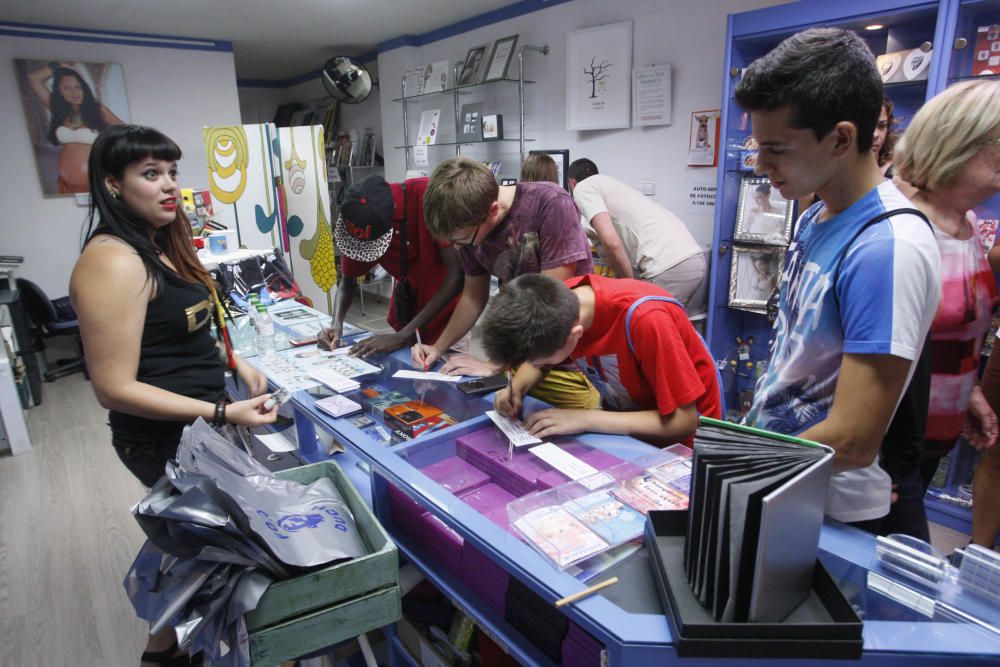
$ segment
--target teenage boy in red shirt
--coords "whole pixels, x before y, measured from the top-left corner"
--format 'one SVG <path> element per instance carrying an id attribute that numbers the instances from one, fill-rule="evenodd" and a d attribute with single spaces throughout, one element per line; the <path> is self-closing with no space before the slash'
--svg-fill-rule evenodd
<path id="1" fill-rule="evenodd" d="M 661 288 L 645 282 L 588 275 L 561 282 L 539 274 L 525 274 L 506 284 L 494 299 L 483 320 L 483 344 L 491 361 L 518 368 L 510 387 L 496 394 L 496 409 L 511 417 L 520 412 L 522 398 L 544 375 L 544 367 L 566 359 L 610 355 L 618 357 L 619 382 L 609 381 L 601 391 L 605 410 L 545 409 L 525 418 L 526 428 L 539 438 L 590 431 L 627 434 L 660 444 L 690 441 L 698 425 L 698 415 L 721 418 L 720 391 L 713 359 L 680 305 L 666 301 L 671 295 Z M 650 295 L 631 312 L 633 304 Z"/>

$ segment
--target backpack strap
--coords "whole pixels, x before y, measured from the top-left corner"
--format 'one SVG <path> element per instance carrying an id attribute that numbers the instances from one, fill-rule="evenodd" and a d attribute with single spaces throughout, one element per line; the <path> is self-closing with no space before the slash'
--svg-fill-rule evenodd
<path id="1" fill-rule="evenodd" d="M 905 207 L 886 211 L 866 221 L 854 234 L 846 245 L 838 258 L 834 271 L 834 277 L 832 287 L 835 300 L 839 311 L 840 307 L 839 297 L 837 291 L 840 269 L 843 263 L 847 253 L 863 232 L 872 226 L 882 221 L 898 215 L 910 214 L 920 218 L 926 223 L 933 234 L 933 228 L 929 219 L 923 212 L 915 208 Z"/>
<path id="2" fill-rule="evenodd" d="M 631 304 L 626 314 L 625 327 L 626 337 L 630 351 L 635 355 L 635 347 L 631 335 L 631 321 L 635 311 L 642 304 L 649 301 L 659 301 L 669 303 L 677 306 L 686 314 L 686 310 L 681 302 L 675 298 L 666 296 L 652 295 L 648 295 L 638 299 Z M 722 417 L 727 413 L 721 373 L 714 361 L 714 357 L 709 346 L 703 337 L 695 329 L 695 332 L 705 348 L 710 360 L 715 367 L 718 385 L 719 401 Z"/>

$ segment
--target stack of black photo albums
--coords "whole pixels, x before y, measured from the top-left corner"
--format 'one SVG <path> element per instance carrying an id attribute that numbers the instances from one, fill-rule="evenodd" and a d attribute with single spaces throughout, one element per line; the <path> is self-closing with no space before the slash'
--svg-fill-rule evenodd
<path id="1" fill-rule="evenodd" d="M 674 634 L 674 643 L 680 656 L 807 658 L 855 658 L 861 656 L 861 621 L 816 557 L 833 457 L 830 447 L 772 433 L 704 418 L 695 438 L 689 510 L 649 512 L 646 537 L 661 598 Z"/>

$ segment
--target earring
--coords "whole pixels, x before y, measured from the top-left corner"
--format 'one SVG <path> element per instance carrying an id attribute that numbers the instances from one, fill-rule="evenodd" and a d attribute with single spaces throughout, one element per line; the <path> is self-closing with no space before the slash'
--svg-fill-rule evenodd
<path id="1" fill-rule="evenodd" d="M 111 189 L 108 190 L 110 196 L 116 200 L 121 198 L 121 195 L 119 191 Z"/>

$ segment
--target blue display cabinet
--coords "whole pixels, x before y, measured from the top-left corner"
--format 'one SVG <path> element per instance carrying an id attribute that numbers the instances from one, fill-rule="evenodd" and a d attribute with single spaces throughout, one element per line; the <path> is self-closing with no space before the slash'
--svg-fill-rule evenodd
<path id="1" fill-rule="evenodd" d="M 429 467 L 455 456 L 460 438 L 492 426 L 483 412 L 491 407 L 490 399 L 466 397 L 451 384 L 414 382 L 390 377 L 396 370 L 409 367 L 406 351 L 376 360 L 384 368 L 378 375 L 361 378 L 362 389 L 374 383 L 390 391 L 398 391 L 440 407 L 459 423 L 411 441 L 389 445 L 352 423 L 352 417 L 332 418 L 315 407 L 316 397 L 308 392 L 296 392 L 292 399 L 302 458 L 311 462 L 332 457 L 371 501 L 376 514 L 406 558 L 504 650 L 524 665 L 582 665 L 695 664 L 695 659 L 678 659 L 669 626 L 655 593 L 652 575 L 644 552 L 640 550 L 593 581 L 617 574 L 622 582 L 599 594 L 556 611 L 551 603 L 588 586 L 567 571 L 561 571 L 492 516 L 455 495 L 430 475 Z M 875 554 L 873 537 L 833 522 L 823 527 L 820 557 L 864 620 L 864 662 L 871 664 L 977 664 L 987 662 L 1000 651 L 1000 637 L 936 608 L 910 604 L 904 596 L 885 595 L 867 585 Z M 586 434 L 552 440 L 558 444 L 573 443 L 629 462 L 651 452 L 654 448 L 630 437 Z M 514 590 L 543 619 L 556 617 L 555 626 L 563 625 L 562 644 L 544 643 L 524 617 L 511 611 Z M 419 664 L 391 629 L 387 628 L 392 665 Z M 316 429 L 327 432 L 346 449 L 332 456 L 317 446 Z M 586 658 L 568 659 L 572 642 L 591 649 Z M 529 398 L 527 412 L 545 407 Z M 413 517 L 423 515 L 426 521 L 415 525 Z M 401 513 L 400 502 L 412 508 Z M 434 530 L 431 538 L 421 531 Z M 348 395 L 361 401 L 360 393 Z"/>
<path id="2" fill-rule="evenodd" d="M 721 363 L 728 407 L 741 406 L 741 392 L 752 390 L 760 361 L 766 360 L 771 327 L 761 306 L 732 305 L 730 288 L 735 256 L 780 250 L 780 245 L 734 240 L 742 181 L 753 176 L 752 167 L 747 165 L 744 142 L 751 134 L 749 116 L 736 104 L 733 94 L 745 68 L 792 34 L 811 27 L 840 27 L 854 30 L 864 38 L 876 55 L 915 49 L 923 45 L 931 48 L 931 59 L 921 76 L 910 81 L 886 84 L 886 92 L 895 104 L 897 116 L 903 128 L 916 110 L 946 84 L 948 59 L 941 54 L 948 51 L 952 40 L 947 31 L 949 16 L 946 3 L 853 0 L 839 2 L 804 1 L 728 16 L 728 25 L 720 134 L 720 146 L 708 318 L 707 339 L 716 359 Z M 750 337 L 754 341 L 747 347 L 742 346 Z"/>

